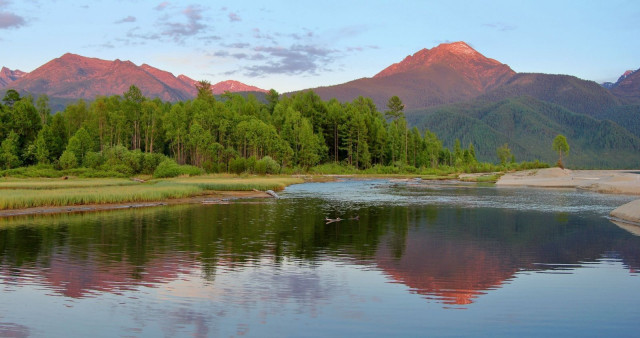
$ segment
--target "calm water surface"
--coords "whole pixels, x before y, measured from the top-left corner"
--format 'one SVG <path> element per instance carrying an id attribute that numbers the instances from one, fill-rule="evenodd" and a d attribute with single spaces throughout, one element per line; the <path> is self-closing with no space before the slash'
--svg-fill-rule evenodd
<path id="1" fill-rule="evenodd" d="M 419 181 L 349 180 L 342 182 L 300 184 L 285 189 L 280 200 L 244 201 L 228 205 L 190 205 L 69 215 L 40 216 L 0 219 L 0 337 L 43 336 L 277 336 L 314 337 L 337 336 L 637 336 L 640 326 L 640 238 L 609 221 L 605 216 L 614 208 L 635 198 L 564 190 L 509 189 L 449 182 L 443 183 Z M 325 225 L 325 217 L 344 219 Z"/>

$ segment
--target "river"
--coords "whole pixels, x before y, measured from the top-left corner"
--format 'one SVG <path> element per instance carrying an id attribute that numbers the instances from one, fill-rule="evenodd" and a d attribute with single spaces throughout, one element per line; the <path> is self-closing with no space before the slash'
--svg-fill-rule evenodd
<path id="1" fill-rule="evenodd" d="M 327 183 L 308 183 L 287 187 L 280 199 L 244 200 L 226 205 L 183 205 L 78 214 L 26 216 L 0 219 L 0 336 L 20 337 L 119 336 L 261 336 L 278 337 L 375 336 L 635 336 L 640 328 L 640 238 L 607 220 L 608 211 L 635 198 L 568 190 L 504 188 L 456 182 L 433 182 L 417 180 L 346 180 Z M 327 223 L 326 218 L 342 220 Z"/>

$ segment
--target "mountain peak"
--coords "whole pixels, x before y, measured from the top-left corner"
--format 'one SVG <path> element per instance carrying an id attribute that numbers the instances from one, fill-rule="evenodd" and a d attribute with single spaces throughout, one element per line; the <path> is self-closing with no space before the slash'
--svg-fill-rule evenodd
<path id="1" fill-rule="evenodd" d="M 457 41 L 459 42 L 447 43 L 443 43 L 434 48 L 434 50 L 437 49 L 443 49 L 449 51 L 453 53 L 470 55 L 479 54 L 476 50 L 471 47 L 466 43 L 462 41 Z"/>
<path id="2" fill-rule="evenodd" d="M 12 70 L 8 68 L 3 66 L 0 70 L 0 88 L 7 86 L 8 84 L 13 82 L 26 75 L 27 73 L 21 71 L 16 69 L 17 70 Z"/>
<path id="3" fill-rule="evenodd" d="M 211 89 L 214 94 L 218 95 L 223 93 L 227 91 L 232 92 L 266 92 L 268 91 L 254 86 L 247 85 L 238 81 L 232 80 L 225 80 L 227 81 L 222 81 L 215 84 L 211 85 Z"/>
<path id="4" fill-rule="evenodd" d="M 508 69 L 510 73 L 515 74 L 509 67 L 493 59 L 487 58 L 464 42 L 460 41 L 451 43 L 443 43 L 431 49 L 423 49 L 412 55 L 407 56 L 403 61 L 390 66 L 374 76 L 374 78 L 383 77 L 405 72 L 413 72 L 422 70 L 439 65 L 459 70 L 471 70 L 471 72 L 479 71 L 483 69 L 499 67 Z"/>

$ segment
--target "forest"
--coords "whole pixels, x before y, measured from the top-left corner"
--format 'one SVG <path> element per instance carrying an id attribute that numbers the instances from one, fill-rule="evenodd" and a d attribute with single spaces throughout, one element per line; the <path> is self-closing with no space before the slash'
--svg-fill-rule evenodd
<path id="1" fill-rule="evenodd" d="M 404 173 L 459 172 L 493 171 L 499 169 L 498 165 L 477 162 L 473 143 L 463 146 L 457 139 L 452 151 L 444 146 L 433 131 L 409 128 L 403 112 L 404 106 L 396 95 L 390 98 L 384 113 L 379 111 L 371 99 L 363 97 L 344 103 L 334 100 L 324 101 L 311 90 L 283 97 L 272 89 L 263 103 L 251 95 L 245 96 L 228 92 L 216 98 L 208 89 L 210 84 L 205 80 L 197 84 L 198 96 L 192 100 L 172 103 L 145 97 L 134 84 L 124 94 L 97 98 L 90 102 L 80 100 L 66 106 L 63 111 L 51 114 L 48 96 L 21 96 L 16 90 L 7 90 L 0 106 L 0 175 L 60 176 L 60 172 L 87 177 L 123 177 L 140 174 L 168 177 L 186 174 L 215 173 L 221 172 L 266 174 L 287 173 L 333 173 L 356 172 L 384 174 Z M 500 166 L 517 166 L 512 155 L 510 161 L 501 161 Z M 537 162 L 518 166 L 545 166 Z"/>

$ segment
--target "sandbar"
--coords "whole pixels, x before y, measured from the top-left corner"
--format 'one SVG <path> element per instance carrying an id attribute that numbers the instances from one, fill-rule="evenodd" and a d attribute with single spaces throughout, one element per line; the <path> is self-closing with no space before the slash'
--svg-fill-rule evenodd
<path id="1" fill-rule="evenodd" d="M 586 190 L 600 193 L 634 195 L 640 195 L 640 171 L 628 170 L 574 170 L 555 168 L 530 170 L 508 173 L 501 177 L 496 183 L 497 186 L 519 186 L 549 188 L 572 188 Z M 620 207 L 611 212 L 610 216 L 620 221 L 628 223 L 634 226 L 640 225 L 640 199 L 631 202 Z"/>

